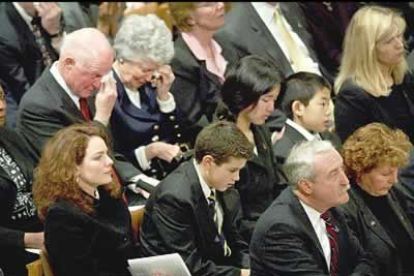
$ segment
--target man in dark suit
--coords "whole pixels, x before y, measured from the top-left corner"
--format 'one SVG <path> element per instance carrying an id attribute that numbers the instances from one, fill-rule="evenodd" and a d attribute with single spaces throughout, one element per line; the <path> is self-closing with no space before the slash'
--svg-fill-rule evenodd
<path id="1" fill-rule="evenodd" d="M 340 155 L 328 141 L 313 140 L 301 143 L 293 148 L 285 164 L 285 172 L 291 184 L 290 188 L 285 189 L 261 217 L 257 223 L 250 246 L 252 276 L 267 275 L 301 276 L 320 275 L 375 275 L 372 260 L 363 250 L 359 242 L 347 226 L 344 215 L 335 207 L 347 202 L 349 198 L 347 191 L 349 187 L 349 182 L 343 169 L 343 161 Z"/>
<path id="2" fill-rule="evenodd" d="M 49 55 L 52 62 L 58 58 L 58 53 L 57 49 L 62 38 L 61 31 L 63 31 L 62 16 L 61 10 L 56 2 L 40 3 L 34 6 L 33 2 L 4 2 L 0 4 L 0 80 L 7 86 L 6 99 L 8 104 L 7 125 L 14 126 L 16 113 L 21 99 L 24 94 L 34 83 L 41 74 L 46 66 L 42 53 L 41 48 L 33 32 L 33 25 L 34 19 L 39 19 L 40 25 L 40 32 L 46 51 Z"/>
<path id="3" fill-rule="evenodd" d="M 284 164 L 289 152 L 297 142 L 316 139 L 323 140 L 330 140 L 338 150 L 342 146 L 339 138 L 335 133 L 328 131 L 332 125 L 330 118 L 331 113 L 330 104 L 332 86 L 326 79 L 316 74 L 308 72 L 299 72 L 293 74 L 286 79 L 282 83 L 280 95 L 278 99 L 278 105 L 283 113 L 288 117 L 283 135 L 273 146 L 273 151 L 276 158 L 280 164 Z"/>
<path id="4" fill-rule="evenodd" d="M 217 32 L 215 37 L 222 47 L 236 54 L 235 58 L 239 59 L 244 56 L 255 54 L 275 63 L 281 69 L 286 77 L 298 70 L 293 64 L 289 56 L 289 49 L 286 49 L 285 41 L 278 34 L 274 21 L 273 14 L 276 9 L 279 9 L 283 17 L 290 26 L 293 32 L 298 36 L 294 39 L 296 43 L 301 44 L 301 49 L 305 51 L 309 59 L 308 69 L 314 72 L 319 71 L 317 58 L 313 48 L 312 36 L 308 33 L 302 12 L 296 2 L 235 2 L 226 17 L 226 25 Z M 234 62 L 234 60 L 229 61 Z"/>
<path id="5" fill-rule="evenodd" d="M 117 97 L 115 80 L 110 74 L 114 54 L 111 46 L 104 35 L 96 29 L 90 28 L 84 28 L 67 35 L 61 48 L 59 60 L 50 67 L 46 68 L 42 75 L 23 97 L 19 108 L 17 120 L 17 129 L 27 143 L 34 156 L 39 159 L 44 144 L 59 130 L 72 124 L 92 120 L 97 123 L 107 126 Z M 152 181 L 120 155 L 115 155 L 116 161 L 114 165 L 122 183 L 136 182 L 140 179 L 147 181 Z M 143 188 L 152 191 L 146 184 Z"/>
<path id="6" fill-rule="evenodd" d="M 0 86 L 0 268 L 8 275 L 23 276 L 27 275 L 26 264 L 38 258 L 38 256 L 25 251 L 26 247 L 42 249 L 44 240 L 43 231 L 43 226 L 37 216 L 32 194 L 33 168 L 33 161 L 31 156 L 27 155 L 27 150 L 24 142 L 15 131 L 4 126 L 6 109 L 5 96 Z"/>
<path id="7" fill-rule="evenodd" d="M 239 178 L 239 171 L 253 154 L 253 146 L 235 124 L 228 122 L 220 121 L 205 127 L 197 137 L 195 147 L 195 158 L 184 163 L 160 183 L 147 201 L 143 222 L 140 233 L 143 256 L 152 256 L 176 252 L 180 254 L 189 269 L 191 274 L 199 276 L 206 275 L 249 275 L 249 269 L 241 269 L 250 267 L 247 242 L 243 241 L 237 229 L 241 218 L 240 198 L 237 191 L 231 187 Z"/>

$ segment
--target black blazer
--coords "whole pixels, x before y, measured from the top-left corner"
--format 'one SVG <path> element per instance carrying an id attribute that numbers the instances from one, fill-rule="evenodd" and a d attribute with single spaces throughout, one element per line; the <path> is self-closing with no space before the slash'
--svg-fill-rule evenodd
<path id="1" fill-rule="evenodd" d="M 365 250 L 372 252 L 378 268 L 379 276 L 394 276 L 403 275 L 401 264 L 397 255 L 396 248 L 393 242 L 383 227 L 366 204 L 360 194 L 360 191 L 353 186 L 357 183 L 353 183 L 352 187 L 349 191 L 350 199 L 347 204 L 341 206 L 346 212 L 348 224 L 354 231 Z M 405 212 L 405 207 L 404 196 L 401 191 L 395 185 L 389 192 L 387 196 L 388 201 L 396 217 L 400 219 L 401 225 L 406 231 L 411 239 L 406 242 L 411 244 L 414 249 L 414 231 L 410 220 Z"/>
<path id="2" fill-rule="evenodd" d="M 243 213 L 243 218 L 240 227 L 240 232 L 246 241 L 250 242 L 255 225 L 261 214 L 270 206 L 273 201 L 281 192 L 286 186 L 283 184 L 285 181 L 280 164 L 276 163 L 272 153 L 270 133 L 266 126 L 261 126 L 251 125 L 258 153 L 258 155 L 254 154 L 252 158 L 248 160 L 245 166 L 240 173 L 240 180 L 235 183 L 235 187 L 239 191 Z"/>
<path id="3" fill-rule="evenodd" d="M 358 128 L 373 122 L 377 122 L 382 123 L 392 128 L 397 127 L 404 131 L 409 137 L 412 143 L 414 142 L 414 130 L 411 124 L 406 126 L 398 126 L 395 121 L 393 110 L 387 110 L 379 103 L 389 101 L 387 97 L 375 97 L 370 95 L 361 87 L 349 79 L 342 86 L 338 93 L 336 99 L 334 112 L 336 131 L 343 142 Z M 409 116 L 414 120 L 414 77 L 411 73 L 407 73 L 402 84 L 394 85 L 391 93 L 402 93 L 410 113 L 406 115 Z M 402 107 L 396 106 L 394 108 L 400 108 Z"/>
<path id="4" fill-rule="evenodd" d="M 4 2 L 0 4 L 0 18 L 1 22 L 0 29 L 0 80 L 6 84 L 11 93 L 11 98 L 18 104 L 26 91 L 34 84 L 36 80 L 42 73 L 45 67 L 42 60 L 42 55 L 38 45 L 37 45 L 33 34 L 26 23 L 11 2 Z M 46 45 L 53 60 L 57 59 L 58 55 L 51 45 L 51 39 L 42 27 L 41 31 L 45 39 Z"/>
<path id="5" fill-rule="evenodd" d="M 181 165 L 158 185 L 147 201 L 144 217 L 140 233 L 140 239 L 144 257 L 177 252 L 181 255 L 191 274 L 195 276 L 220 275 L 233 276 L 240 276 L 240 268 L 250 266 L 247 243 L 243 241 L 237 230 L 237 226 L 240 220 L 241 211 L 239 195 L 236 190 L 230 189 L 223 193 L 217 191 L 217 198 L 222 204 L 224 216 L 223 229 L 227 242 L 232 252 L 231 257 L 224 257 L 222 248 L 219 241 L 218 232 L 213 219 L 209 213 L 207 201 L 203 193 L 192 159 Z"/>
<path id="6" fill-rule="evenodd" d="M 171 87 L 171 91 L 182 114 L 183 118 L 183 124 L 186 125 L 185 132 L 185 139 L 193 146 L 197 135 L 205 125 L 212 121 L 213 115 L 216 108 L 222 84 L 217 76 L 207 70 L 205 61 L 198 60 L 180 35 L 174 42 L 175 55 L 171 63 L 171 66 L 175 76 L 175 80 Z M 227 60 L 231 53 L 227 53 L 223 50 L 222 54 Z"/>
<path id="7" fill-rule="evenodd" d="M 72 124 L 85 122 L 85 120 L 73 101 L 53 77 L 48 67 L 37 81 L 24 96 L 19 107 L 17 119 L 17 130 L 28 144 L 28 148 L 35 157 L 37 162 L 40 157 L 41 151 L 46 142 L 58 131 Z M 125 157 L 119 154 L 115 154 L 115 159 L 114 166 L 122 182 L 125 183 L 132 177 L 142 173 L 130 163 L 126 161 Z M 92 117 L 95 114 L 94 97 L 89 97 L 87 101 Z"/>
<path id="8" fill-rule="evenodd" d="M 276 159 L 278 163 L 283 165 L 289 153 L 293 146 L 299 142 L 306 140 L 304 136 L 298 131 L 287 123 L 285 126 L 285 131 L 281 139 L 278 140 L 273 146 L 273 152 Z M 326 131 L 319 134 L 323 140 L 330 140 L 337 150 L 338 150 L 343 146 L 338 136 L 334 133 Z"/>
<path id="9" fill-rule="evenodd" d="M 75 205 L 71 202 L 66 200 L 58 200 L 50 206 L 45 221 L 45 246 L 48 251 L 52 268 L 55 276 L 71 276 L 75 275 L 80 276 L 113 276 L 130 275 L 127 269 L 127 259 L 138 257 L 138 251 L 133 242 L 130 214 L 122 198 L 117 199 L 110 197 L 108 193 L 100 189 L 100 200 L 95 203 L 96 215 L 89 215 L 82 211 Z"/>
<path id="10" fill-rule="evenodd" d="M 330 275 L 322 249 L 312 225 L 298 199 L 294 194 L 291 188 L 287 188 L 282 193 L 272 204 L 260 218 L 256 225 L 250 246 L 251 266 L 251 276 L 274 276 L 278 275 L 289 276 L 315 276 Z M 350 231 L 346 223 L 343 213 L 336 208 L 331 208 L 329 211 L 340 230 L 338 243 L 340 257 L 338 275 L 375 275 L 373 269 L 373 262 L 364 252 L 357 239 Z"/>
<path id="11" fill-rule="evenodd" d="M 233 2 L 232 7 L 226 17 L 226 25 L 216 33 L 215 37 L 220 44 L 225 49 L 236 54 L 230 61 L 233 62 L 245 56 L 253 54 L 262 57 L 266 60 L 275 63 L 281 70 L 286 77 L 293 73 L 291 65 L 276 41 L 250 2 Z M 314 61 L 318 61 L 313 48 L 313 43 L 312 38 L 307 29 L 306 21 L 297 3 L 293 2 L 279 2 L 280 7 L 285 18 L 307 47 L 311 57 Z"/>

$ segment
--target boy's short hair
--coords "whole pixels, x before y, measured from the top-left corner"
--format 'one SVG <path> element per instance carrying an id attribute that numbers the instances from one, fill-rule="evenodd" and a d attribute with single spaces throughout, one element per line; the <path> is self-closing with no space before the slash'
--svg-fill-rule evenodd
<path id="1" fill-rule="evenodd" d="M 198 135 L 195 144 L 195 157 L 197 162 L 200 163 L 205 155 L 210 155 L 214 158 L 214 162 L 218 165 L 227 162 L 230 157 L 249 159 L 253 156 L 253 145 L 234 123 L 226 121 L 218 121 L 205 127 Z"/>
<path id="2" fill-rule="evenodd" d="M 306 72 L 299 72 L 289 76 L 289 77 L 282 82 L 280 96 L 277 102 L 279 107 L 282 111 L 288 118 L 293 119 L 292 103 L 295 101 L 299 101 L 306 106 L 309 104 L 310 100 L 314 97 L 316 93 L 324 88 L 328 88 L 331 92 L 333 86 L 323 77 L 314 73 Z"/>

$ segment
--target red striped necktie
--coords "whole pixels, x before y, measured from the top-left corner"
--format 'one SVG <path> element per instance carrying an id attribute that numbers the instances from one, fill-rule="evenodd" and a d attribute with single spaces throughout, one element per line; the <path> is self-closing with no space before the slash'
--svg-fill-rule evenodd
<path id="1" fill-rule="evenodd" d="M 339 254 L 338 238 L 339 228 L 335 225 L 333 220 L 331 216 L 326 212 L 321 215 L 321 217 L 325 222 L 331 250 L 330 272 L 330 276 L 338 276 Z"/>

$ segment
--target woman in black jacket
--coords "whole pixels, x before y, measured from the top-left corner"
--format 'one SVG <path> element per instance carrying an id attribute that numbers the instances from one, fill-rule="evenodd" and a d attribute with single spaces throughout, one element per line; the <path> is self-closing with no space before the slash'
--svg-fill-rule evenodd
<path id="1" fill-rule="evenodd" d="M 392 130 L 383 124 L 377 123 L 372 123 L 359 129 L 347 139 L 344 145 L 342 154 L 346 171 L 351 180 L 350 199 L 344 207 L 347 213 L 350 227 L 354 230 L 365 250 L 372 253 L 379 269 L 379 276 L 390 276 L 413 275 L 414 271 L 414 264 L 412 260 L 412 253 L 414 249 L 414 232 L 412 222 L 406 211 L 407 209 L 404 191 L 399 185 L 394 185 L 398 181 L 397 176 L 399 168 L 407 164 L 409 155 L 408 150 L 413 147 L 407 136 L 400 130 Z"/>
<path id="2" fill-rule="evenodd" d="M 34 198 L 38 209 L 39 217 L 45 222 L 45 246 L 48 251 L 52 268 L 56 276 L 75 275 L 80 276 L 117 275 L 130 275 L 127 269 L 127 259 L 135 255 L 135 249 L 132 237 L 131 219 L 128 209 L 121 196 L 120 188 L 113 180 L 112 160 L 109 155 L 107 134 L 102 127 L 94 123 L 87 123 L 80 125 L 73 125 L 60 131 L 49 141 L 44 150 L 37 169 L 33 189 Z"/>
<path id="3" fill-rule="evenodd" d="M 402 16 L 393 10 L 377 6 L 367 6 L 358 10 L 354 15 L 347 29 L 344 41 L 344 47 L 340 71 L 335 81 L 335 91 L 337 95 L 335 105 L 335 123 L 337 132 L 343 143 L 357 128 L 373 122 L 379 122 L 393 128 L 399 128 L 408 135 L 412 143 L 414 142 L 414 129 L 412 125 L 414 118 L 414 77 L 408 70 L 406 61 L 403 35 L 406 27 L 406 23 Z"/>
<path id="4" fill-rule="evenodd" d="M 279 94 L 282 75 L 277 67 L 257 56 L 246 56 L 232 66 L 229 70 L 221 91 L 222 103 L 217 107 L 216 115 L 219 120 L 226 120 L 235 122 L 240 129 L 254 146 L 254 155 L 252 159 L 248 160 L 246 165 L 240 174 L 240 180 L 234 185 L 240 194 L 243 213 L 243 219 L 240 228 L 240 232 L 249 243 L 257 220 L 285 186 L 279 184 L 283 174 L 275 160 L 272 152 L 271 135 L 265 123 L 274 110 L 276 100 Z"/>

